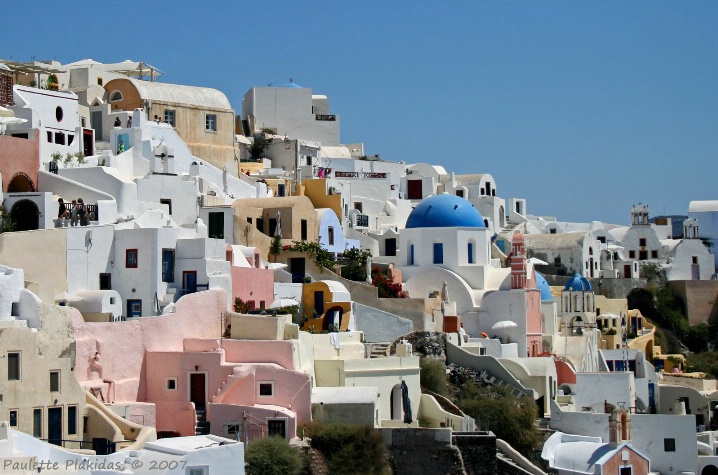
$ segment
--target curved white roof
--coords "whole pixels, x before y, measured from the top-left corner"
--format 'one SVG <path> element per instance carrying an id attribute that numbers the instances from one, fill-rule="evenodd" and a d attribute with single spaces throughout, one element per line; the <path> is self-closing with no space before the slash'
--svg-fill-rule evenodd
<path id="1" fill-rule="evenodd" d="M 709 201 L 691 201 L 689 204 L 689 212 L 714 212 L 718 211 L 718 200 L 711 200 Z"/>
<path id="2" fill-rule="evenodd" d="M 232 109 L 231 105 L 226 96 L 221 91 L 210 88 L 143 81 L 127 78 L 137 89 L 143 99 L 193 105 L 203 108 L 224 109 Z"/>

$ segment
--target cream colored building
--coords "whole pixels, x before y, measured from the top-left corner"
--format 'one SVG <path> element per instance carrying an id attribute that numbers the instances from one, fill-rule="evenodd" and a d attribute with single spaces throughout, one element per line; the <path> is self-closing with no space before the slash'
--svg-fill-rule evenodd
<path id="1" fill-rule="evenodd" d="M 175 128 L 178 134 L 186 143 L 193 155 L 204 160 L 221 169 L 226 165 L 228 170 L 232 171 L 236 170 L 235 157 L 235 113 L 225 95 L 217 89 L 143 81 L 127 78 L 109 80 L 105 85 L 112 112 L 125 111 L 132 111 L 137 108 L 144 109 L 148 119 L 152 120 L 157 116 L 160 120 L 168 123 Z"/>

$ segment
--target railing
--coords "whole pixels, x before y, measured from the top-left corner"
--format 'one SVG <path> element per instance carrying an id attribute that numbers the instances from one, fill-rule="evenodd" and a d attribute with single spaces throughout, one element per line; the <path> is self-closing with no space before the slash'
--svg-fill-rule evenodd
<path id="1" fill-rule="evenodd" d="M 175 288 L 175 303 L 181 297 L 185 295 L 197 292 L 201 289 L 204 290 L 208 290 L 210 284 L 197 284 L 194 289 Z"/>
<path id="2" fill-rule="evenodd" d="M 331 114 L 333 115 L 315 114 L 315 119 L 319 121 L 336 121 L 336 115 Z"/>
<path id="3" fill-rule="evenodd" d="M 99 209 L 97 204 L 87 204 L 86 206 L 86 210 L 89 220 L 94 221 L 99 221 Z"/>
<path id="4" fill-rule="evenodd" d="M 246 443 L 257 438 L 265 438 L 268 434 L 268 428 L 266 422 L 253 416 L 244 411 L 242 419 L 237 419 L 225 423 L 225 434 L 229 436 L 234 436 L 235 440 Z"/>

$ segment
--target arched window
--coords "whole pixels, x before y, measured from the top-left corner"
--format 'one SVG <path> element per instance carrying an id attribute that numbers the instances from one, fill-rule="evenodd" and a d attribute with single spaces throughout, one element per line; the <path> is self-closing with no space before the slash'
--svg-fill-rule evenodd
<path id="1" fill-rule="evenodd" d="M 589 247 L 589 255 L 593 255 L 593 251 L 592 247 Z"/>
<path id="2" fill-rule="evenodd" d="M 110 96 L 110 102 L 115 102 L 123 100 L 123 96 L 121 92 L 118 90 L 116 90 L 112 92 Z"/>

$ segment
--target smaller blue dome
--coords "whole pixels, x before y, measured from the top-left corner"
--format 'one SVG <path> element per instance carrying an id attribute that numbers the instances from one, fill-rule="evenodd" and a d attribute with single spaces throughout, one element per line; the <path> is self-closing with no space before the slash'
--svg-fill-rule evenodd
<path id="1" fill-rule="evenodd" d="M 590 282 L 584 277 L 580 273 L 576 273 L 566 284 L 564 290 L 579 291 L 593 291 Z"/>
<path id="2" fill-rule="evenodd" d="M 431 196 L 423 200 L 413 209 L 408 218 L 405 227 L 406 229 L 417 228 L 446 227 L 462 227 L 485 228 L 485 224 L 481 215 L 474 205 L 463 198 L 453 195 L 445 194 Z"/>
<path id="3" fill-rule="evenodd" d="M 536 272 L 536 287 L 540 290 L 541 294 L 541 302 L 548 301 L 552 301 L 553 299 L 552 293 L 549 285 L 546 280 L 540 273 Z"/>
<path id="4" fill-rule="evenodd" d="M 289 83 L 284 85 L 281 87 L 292 88 L 301 88 L 303 87 L 293 82 L 291 82 Z"/>

